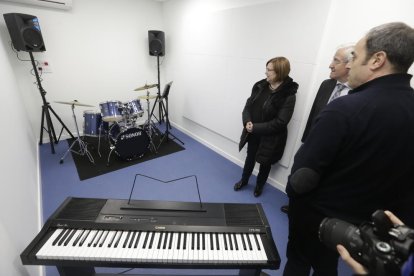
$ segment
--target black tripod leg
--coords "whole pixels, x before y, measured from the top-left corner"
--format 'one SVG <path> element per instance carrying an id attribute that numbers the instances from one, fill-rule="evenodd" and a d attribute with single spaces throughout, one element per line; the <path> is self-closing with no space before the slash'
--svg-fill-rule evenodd
<path id="1" fill-rule="evenodd" d="M 48 109 L 51 110 L 55 117 L 61 124 L 64 129 L 68 132 L 72 139 L 76 139 L 67 127 L 56 113 L 50 105 L 48 105 Z"/>
<path id="2" fill-rule="evenodd" d="M 49 113 L 47 107 L 43 108 L 45 109 L 47 126 L 47 131 L 49 136 L 50 146 L 51 144 L 51 148 L 53 155 L 55 152 L 54 146 L 53 144 L 56 140 L 56 136 L 54 141 L 52 135 L 52 131 L 51 127 L 53 127 L 52 124 L 51 118 Z"/>
<path id="3" fill-rule="evenodd" d="M 45 112 L 45 108 L 46 107 L 42 106 L 42 112 L 41 119 L 40 132 L 39 145 L 42 145 L 43 143 L 43 134 L 44 126 L 43 128 L 44 122 Z"/>

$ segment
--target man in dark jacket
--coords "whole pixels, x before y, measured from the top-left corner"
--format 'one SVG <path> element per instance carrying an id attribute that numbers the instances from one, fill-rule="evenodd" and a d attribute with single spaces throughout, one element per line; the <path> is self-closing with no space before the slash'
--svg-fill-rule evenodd
<path id="1" fill-rule="evenodd" d="M 410 85 L 411 76 L 407 72 L 414 60 L 414 29 L 402 23 L 389 23 L 374 28 L 356 44 L 353 54 L 353 59 L 348 65 L 350 69 L 348 83 L 354 90 L 348 96 L 337 99 L 324 108 L 317 118 L 305 142 L 296 154 L 286 189 L 289 199 L 289 239 L 287 249 L 287 262 L 283 275 L 308 276 L 312 267 L 316 275 L 337 276 L 338 253 L 325 247 L 318 239 L 318 231 L 321 221 L 326 217 L 334 217 L 356 224 L 369 220 L 372 213 L 378 209 L 389 210 L 399 217 L 410 227 L 414 226 L 414 206 L 412 202 L 414 195 L 414 91 Z"/>
<path id="2" fill-rule="evenodd" d="M 330 71 L 329 79 L 323 81 L 319 88 L 311 109 L 303 135 L 301 140 L 303 144 L 311 128 L 313 122 L 317 116 L 326 105 L 333 100 L 342 96 L 347 95 L 350 88 L 347 83 L 348 79 L 349 68 L 347 68 L 347 64 L 351 58 L 351 53 L 353 49 L 354 45 L 345 45 L 339 47 L 336 51 L 331 62 L 329 66 Z M 280 208 L 282 212 L 287 213 L 288 211 L 288 205 L 284 205 Z"/>

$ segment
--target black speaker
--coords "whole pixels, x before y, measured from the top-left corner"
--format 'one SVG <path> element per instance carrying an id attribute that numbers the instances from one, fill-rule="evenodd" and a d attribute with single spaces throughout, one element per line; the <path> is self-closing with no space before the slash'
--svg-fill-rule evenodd
<path id="1" fill-rule="evenodd" d="M 149 50 L 149 54 L 152 56 L 164 56 L 165 54 L 165 36 L 163 31 L 151 30 L 148 31 Z"/>
<path id="2" fill-rule="evenodd" d="M 3 14 L 9 33 L 11 37 L 14 48 L 18 51 L 22 50 L 23 51 L 37 52 L 46 51 L 42 36 L 39 24 L 38 18 L 32 15 L 16 13 L 9 13 L 7 14 Z"/>

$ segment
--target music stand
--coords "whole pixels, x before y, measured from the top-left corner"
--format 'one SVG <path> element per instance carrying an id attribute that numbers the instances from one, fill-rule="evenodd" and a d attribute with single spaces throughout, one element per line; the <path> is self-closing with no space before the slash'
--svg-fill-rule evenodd
<path id="1" fill-rule="evenodd" d="M 181 140 L 171 133 L 170 134 L 170 129 L 172 129 L 169 119 L 168 102 L 168 98 L 170 89 L 173 82 L 173 80 L 165 85 L 163 93 L 159 98 L 158 100 L 160 108 L 162 109 L 162 113 L 164 114 L 166 125 L 166 130 L 162 136 L 159 144 L 158 147 L 159 148 L 161 144 L 165 141 L 169 142 L 169 139 L 174 140 L 174 139 L 178 141 L 183 145 L 185 144 Z M 172 138 L 168 137 L 172 135 Z M 164 101 L 165 99 L 165 103 L 164 105 Z"/>

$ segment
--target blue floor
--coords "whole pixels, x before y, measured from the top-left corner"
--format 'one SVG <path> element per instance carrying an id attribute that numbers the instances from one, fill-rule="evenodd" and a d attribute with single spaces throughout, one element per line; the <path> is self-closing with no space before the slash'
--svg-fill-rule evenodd
<path id="1" fill-rule="evenodd" d="M 135 175 L 140 174 L 156 178 L 164 181 L 192 175 L 197 177 L 202 202 L 254 203 L 261 202 L 272 229 L 273 237 L 282 260 L 280 270 L 264 270 L 270 275 L 282 275 L 283 268 L 286 261 L 285 253 L 288 229 L 288 220 L 286 215 L 280 212 L 280 207 L 288 202 L 286 195 L 275 188 L 267 184 L 261 197 L 257 198 L 253 196 L 255 177 L 251 177 L 249 185 L 241 191 L 237 192 L 233 191 L 233 185 L 241 176 L 242 168 L 224 158 L 178 130 L 173 129 L 172 133 L 185 143 L 185 150 L 138 164 L 110 173 L 82 181 L 79 180 L 74 162 L 70 154 L 65 159 L 63 165 L 58 162 L 68 147 L 65 140 L 55 146 L 56 154 L 51 154 L 50 144 L 43 144 L 40 148 L 43 214 L 45 221 L 68 196 L 82 197 L 128 199 Z M 132 199 L 143 199 L 179 201 L 198 201 L 194 178 L 170 184 L 159 183 L 138 175 Z M 160 273 L 180 275 L 192 274 L 196 272 L 183 270 L 173 271 L 135 269 L 127 273 L 135 274 Z M 210 271 L 202 270 L 203 275 L 235 274 L 235 271 Z M 59 276 L 55 267 L 47 267 L 46 276 Z M 98 269 L 98 272 L 120 273 L 126 269 Z M 341 264 L 340 269 L 340 275 L 351 275 L 350 271 Z M 93 158 L 100 158 L 95 154 Z"/>

